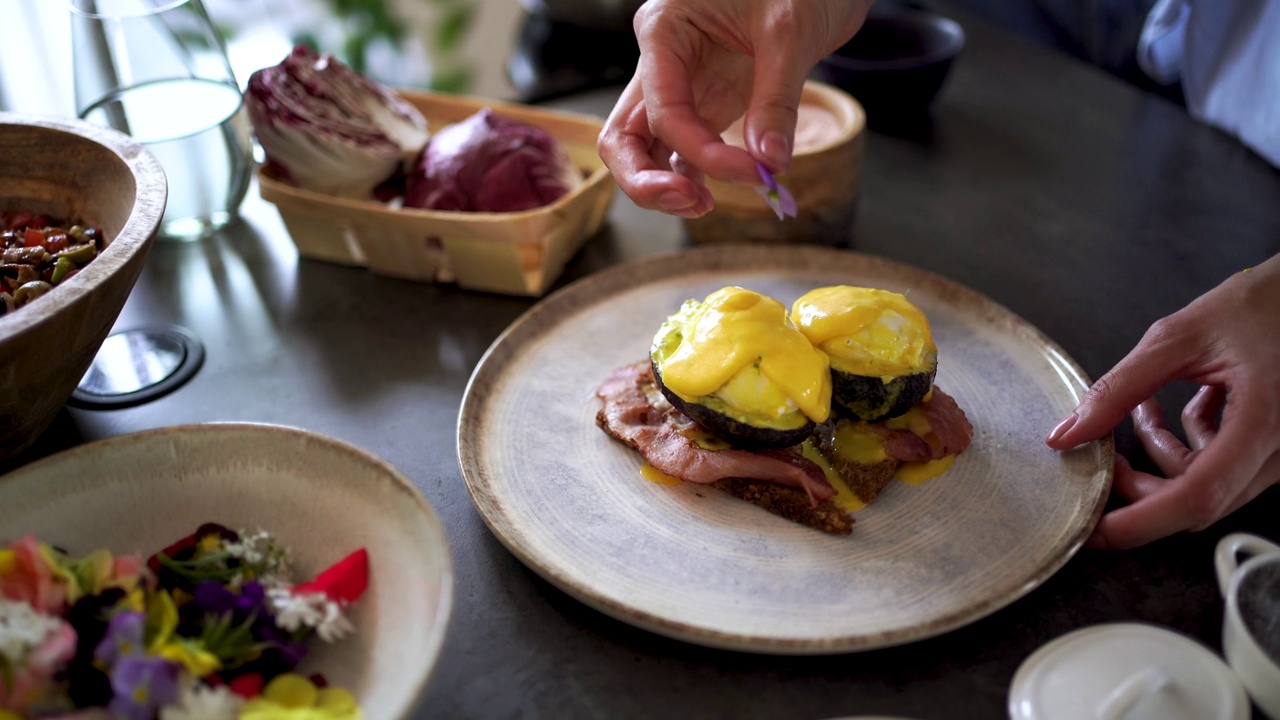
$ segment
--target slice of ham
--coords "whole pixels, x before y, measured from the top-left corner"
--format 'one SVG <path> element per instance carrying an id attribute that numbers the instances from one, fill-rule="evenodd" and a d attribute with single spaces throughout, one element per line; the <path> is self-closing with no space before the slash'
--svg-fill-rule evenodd
<path id="1" fill-rule="evenodd" d="M 929 400 L 920 404 L 931 430 L 930 437 L 926 439 L 906 430 L 897 430 L 877 425 L 884 438 L 884 448 L 888 456 L 904 462 L 923 462 L 961 453 L 968 447 L 973 436 L 973 428 L 962 410 L 953 398 L 935 386 Z"/>
<path id="2" fill-rule="evenodd" d="M 700 446 L 686 434 L 697 429 L 697 425 L 663 398 L 657 389 L 648 360 L 617 369 L 611 373 L 597 391 L 604 405 L 597 415 L 597 422 L 606 433 L 634 448 L 657 470 L 685 481 L 701 484 L 710 484 L 725 478 L 743 478 L 768 481 L 803 489 L 814 506 L 836 494 L 820 468 L 793 449 L 754 451 L 734 449 L 709 450 Z"/>

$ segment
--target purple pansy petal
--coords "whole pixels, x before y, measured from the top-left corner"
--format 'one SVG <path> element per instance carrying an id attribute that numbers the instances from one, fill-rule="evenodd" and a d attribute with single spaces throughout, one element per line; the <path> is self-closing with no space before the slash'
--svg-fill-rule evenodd
<path id="1" fill-rule="evenodd" d="M 790 192 L 784 187 L 778 184 L 771 172 L 761 163 L 757 161 L 757 170 L 764 183 L 764 187 L 756 187 L 757 191 L 781 221 L 785 217 L 796 217 L 798 208 L 796 201 Z"/>
<path id="2" fill-rule="evenodd" d="M 219 582 L 206 580 L 199 583 L 195 588 L 193 594 L 194 602 L 205 611 L 219 615 L 236 608 L 238 596 L 227 589 Z"/>
<path id="3" fill-rule="evenodd" d="M 241 595 L 251 603 L 254 608 L 265 604 L 266 600 L 266 592 L 261 583 L 255 580 L 252 580 L 244 583 L 241 587 Z"/>
<path id="4" fill-rule="evenodd" d="M 770 171 L 761 163 L 757 160 L 756 165 L 758 173 L 764 183 L 766 188 L 770 191 L 775 191 L 778 187 L 776 180 Z"/>
<path id="5" fill-rule="evenodd" d="M 778 186 L 777 190 L 779 203 L 779 208 L 783 215 L 790 217 L 797 217 L 798 207 L 793 195 L 784 187 Z"/>
<path id="6" fill-rule="evenodd" d="M 308 648 L 304 643 L 294 642 L 289 635 L 270 623 L 255 626 L 257 638 L 272 644 L 278 651 L 282 660 L 288 665 L 290 669 L 297 666 L 307 654 Z"/>
<path id="7" fill-rule="evenodd" d="M 155 717 L 156 709 L 174 701 L 178 694 L 179 666 L 162 658 L 143 656 L 120 657 L 111 676 L 111 685 L 114 695 L 108 707 L 114 718 L 126 717 L 130 720 L 150 720 Z"/>
<path id="8" fill-rule="evenodd" d="M 127 611 L 115 614 L 109 622 L 103 639 L 95 648 L 94 659 L 107 666 L 113 666 L 125 655 L 143 651 L 143 634 L 145 626 L 145 614 L 141 612 Z"/>

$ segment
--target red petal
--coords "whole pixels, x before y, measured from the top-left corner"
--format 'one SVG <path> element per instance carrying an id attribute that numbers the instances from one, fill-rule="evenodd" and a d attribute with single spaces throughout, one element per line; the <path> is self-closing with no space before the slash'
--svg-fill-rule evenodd
<path id="1" fill-rule="evenodd" d="M 365 592 L 368 582 L 368 558 L 366 549 L 362 548 L 347 556 L 319 574 L 313 581 L 296 586 L 293 590 L 294 594 L 313 592 L 323 592 L 331 599 L 340 603 L 353 603 Z"/>
<path id="2" fill-rule="evenodd" d="M 228 685 L 231 691 L 238 696 L 248 699 L 253 698 L 260 695 L 264 684 L 262 675 L 257 673 L 251 673 L 236 677 Z"/>
<path id="3" fill-rule="evenodd" d="M 162 553 L 172 559 L 185 550 L 189 549 L 194 546 L 197 540 L 197 535 L 193 533 L 178 540 L 164 549 Z M 159 573 L 161 569 L 160 562 L 158 558 L 159 553 L 153 555 L 147 560 L 147 565 L 150 570 L 155 573 Z"/>

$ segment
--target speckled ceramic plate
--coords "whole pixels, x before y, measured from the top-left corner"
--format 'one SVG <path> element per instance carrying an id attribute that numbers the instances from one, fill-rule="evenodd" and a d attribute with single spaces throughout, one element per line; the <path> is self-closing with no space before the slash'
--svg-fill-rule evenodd
<path id="1" fill-rule="evenodd" d="M 864 254 L 816 247 L 710 246 L 631 263 L 588 277 L 541 301 L 497 339 L 472 375 L 457 428 L 461 468 L 474 503 L 494 534 L 523 562 L 566 592 L 609 615 L 657 633 L 700 644 L 755 652 L 809 654 L 846 652 L 898 644 L 941 633 L 980 618 L 1024 595 L 1060 568 L 1081 545 L 1099 516 L 1111 483 L 1114 447 L 1110 438 L 1064 454 L 1048 450 L 1042 439 L 1053 424 L 1072 410 L 1089 384 L 1077 365 L 1037 329 L 990 299 L 936 275 Z M 974 441 L 947 474 L 917 487 L 895 482 L 857 517 L 852 536 L 834 537 L 797 525 L 715 490 L 691 484 L 660 486 L 640 476 L 641 456 L 596 428 L 596 388 L 613 368 L 645 358 L 654 331 L 681 303 L 733 283 L 771 295 L 787 305 L 810 288 L 833 284 L 869 285 L 906 293 L 930 318 L 940 357 L 937 384 L 956 398 L 976 428 Z"/>
<path id="2" fill-rule="evenodd" d="M 0 479 L 0 543 L 27 533 L 79 555 L 103 546 L 117 553 L 141 552 L 145 556 L 194 531 L 203 522 L 217 522 L 233 529 L 268 530 L 291 549 L 295 574 L 308 577 L 360 547 L 368 548 L 371 585 L 350 612 L 357 633 L 333 644 L 314 641 L 302 671 L 323 673 L 332 683 L 352 690 L 368 718 L 408 717 L 424 693 L 442 647 L 452 603 L 453 574 L 445 533 L 433 509 L 405 477 L 381 459 L 337 440 L 292 428 L 250 424 L 208 424 L 171 427 L 116 437 L 76 447 L 18 469 Z"/>

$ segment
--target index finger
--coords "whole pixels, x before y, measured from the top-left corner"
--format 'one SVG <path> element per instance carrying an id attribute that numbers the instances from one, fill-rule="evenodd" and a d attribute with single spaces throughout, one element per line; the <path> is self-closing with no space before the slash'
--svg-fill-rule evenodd
<path id="1" fill-rule="evenodd" d="M 636 75 L 624 90 L 607 120 L 597 142 L 597 152 L 624 193 L 642 207 L 673 212 L 696 210 L 703 201 L 703 191 L 689 178 L 660 166 L 653 160 L 652 149 L 660 143 L 650 135 L 642 87 Z"/>
<path id="2" fill-rule="evenodd" d="M 727 144 L 699 113 L 693 86 L 691 69 L 681 57 L 660 43 L 651 50 L 642 54 L 637 72 L 643 86 L 643 93 L 646 99 L 649 125 L 654 135 L 682 157 L 708 175 L 717 179 L 756 185 L 760 182 L 754 159 L 746 150 Z"/>
<path id="3" fill-rule="evenodd" d="M 1181 379 L 1187 367 L 1187 355 L 1193 351 L 1182 334 L 1170 329 L 1168 323 L 1161 321 L 1153 325 L 1129 354 L 1092 385 L 1073 414 L 1074 420 L 1058 434 L 1045 441 L 1053 448 L 1066 449 L 1100 438 L 1110 432 L 1137 406 L 1171 381 Z"/>

